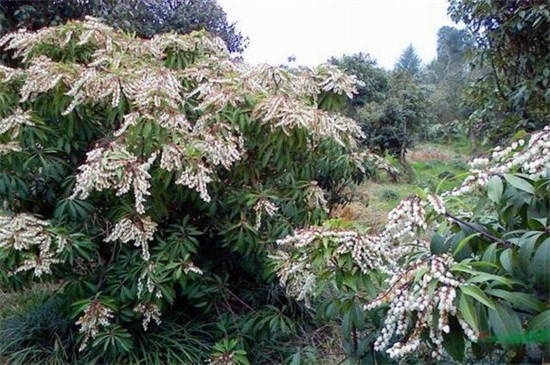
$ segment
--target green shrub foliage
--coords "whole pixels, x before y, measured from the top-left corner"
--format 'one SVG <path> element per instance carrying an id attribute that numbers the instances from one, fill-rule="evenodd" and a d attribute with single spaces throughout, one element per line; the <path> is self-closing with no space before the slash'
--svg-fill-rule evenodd
<path id="1" fill-rule="evenodd" d="M 307 327 L 294 322 L 307 317 L 306 309 L 286 299 L 274 280 L 276 276 L 265 266 L 267 253 L 275 240 L 291 233 L 293 229 L 320 223 L 339 199 L 339 193 L 350 181 L 362 178 L 372 156 L 354 149 L 361 129 L 351 120 L 338 115 L 333 109 L 354 92 L 356 80 L 328 64 L 315 69 L 288 70 L 266 66 L 251 67 L 230 57 L 221 40 L 199 32 L 183 36 L 165 33 L 146 40 L 119 32 L 92 18 L 34 32 L 22 31 L 4 36 L 0 44 L 23 59 L 21 69 L 0 66 L 0 197 L 3 212 L 0 218 L 0 287 L 18 290 L 37 280 L 59 282 L 60 294 L 69 300 L 81 356 L 94 351 L 101 355 L 87 357 L 102 362 L 131 357 L 139 362 L 139 351 L 134 346 L 148 340 L 153 352 L 165 338 L 166 352 L 156 352 L 159 361 L 203 362 L 210 351 L 213 364 L 231 357 L 236 364 L 281 362 L 286 354 L 272 339 L 288 342 Z M 173 338 L 186 339 L 179 329 L 185 321 L 196 324 L 190 336 L 207 355 L 184 352 Z M 165 325 L 163 312 L 180 319 Z M 144 351 L 148 364 L 153 354 Z"/>

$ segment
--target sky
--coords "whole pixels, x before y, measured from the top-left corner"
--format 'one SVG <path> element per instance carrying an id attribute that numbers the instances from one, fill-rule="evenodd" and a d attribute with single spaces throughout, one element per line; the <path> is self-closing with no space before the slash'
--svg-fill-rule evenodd
<path id="1" fill-rule="evenodd" d="M 404 49 L 411 43 L 424 63 L 428 63 L 436 57 L 437 30 L 444 25 L 456 26 L 446 14 L 447 0 L 217 0 L 225 11 L 230 22 L 237 22 L 237 28 L 241 33 L 249 38 L 249 45 L 242 56 L 249 63 L 287 64 L 289 55 L 296 57 L 295 65 L 314 66 L 327 61 L 332 56 L 340 57 L 345 54 L 367 53 L 377 60 L 379 65 L 387 69 L 391 69 Z"/>

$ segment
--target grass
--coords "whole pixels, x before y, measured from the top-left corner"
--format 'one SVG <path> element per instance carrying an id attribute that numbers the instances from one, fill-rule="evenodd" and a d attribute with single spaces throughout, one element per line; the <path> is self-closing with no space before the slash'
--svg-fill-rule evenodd
<path id="1" fill-rule="evenodd" d="M 459 185 L 465 177 L 468 169 L 467 161 L 470 160 L 470 146 L 467 140 L 463 139 L 449 144 L 422 143 L 408 153 L 408 158 L 417 176 L 416 182 L 411 184 L 402 182 L 393 183 L 389 179 L 382 175 L 376 180 L 367 182 L 357 187 L 356 196 L 360 197 L 354 200 L 351 204 L 335 212 L 335 216 L 369 227 L 373 230 L 381 229 L 387 223 L 387 213 L 398 205 L 401 199 L 416 192 L 418 188 L 427 189 L 431 192 L 436 192 L 448 191 Z"/>

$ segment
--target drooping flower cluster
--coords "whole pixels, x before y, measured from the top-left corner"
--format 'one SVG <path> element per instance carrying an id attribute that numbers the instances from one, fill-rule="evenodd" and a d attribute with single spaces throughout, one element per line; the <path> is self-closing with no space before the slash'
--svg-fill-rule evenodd
<path id="1" fill-rule="evenodd" d="M 278 207 L 266 198 L 262 198 L 258 200 L 253 209 L 255 210 L 256 218 L 254 228 L 257 230 L 259 230 L 261 226 L 261 222 L 263 213 L 264 213 L 271 217 L 278 211 L 279 207 Z"/>
<path id="2" fill-rule="evenodd" d="M 499 146 L 494 149 L 491 158 L 481 158 L 473 160 L 471 163 L 470 175 L 465 179 L 462 185 L 451 192 L 451 195 L 461 195 L 472 192 L 479 191 L 485 186 L 491 177 L 498 176 L 515 171 L 520 171 L 527 175 L 528 178 L 535 179 L 550 175 L 550 126 L 546 126 L 543 130 L 531 134 L 527 143 L 522 139 L 512 143 L 510 146 L 503 148 Z"/>
<path id="3" fill-rule="evenodd" d="M 80 326 L 79 332 L 85 335 L 78 351 L 82 351 L 86 346 L 89 340 L 95 338 L 101 330 L 111 326 L 111 320 L 114 316 L 113 311 L 102 303 L 99 299 L 94 299 L 89 304 L 84 311 L 84 314 L 77 320 L 76 325 Z"/>
<path id="4" fill-rule="evenodd" d="M 34 126 L 35 124 L 32 120 L 30 111 L 24 111 L 18 107 L 14 113 L 4 118 L 0 119 L 0 135 L 4 134 L 9 132 L 9 137 L 12 141 L 6 143 L 0 143 L 0 155 L 1 155 L 13 152 L 18 152 L 22 150 L 22 147 L 18 141 L 13 141 L 13 140 L 17 138 L 20 133 L 21 129 L 25 126 Z"/>
<path id="5" fill-rule="evenodd" d="M 308 204 L 311 208 L 323 209 L 327 214 L 329 211 L 328 207 L 328 203 L 324 195 L 324 191 L 320 188 L 317 181 L 311 181 L 309 185 L 307 186 L 306 191 L 306 197 Z"/>
<path id="6" fill-rule="evenodd" d="M 79 167 L 80 172 L 76 177 L 77 183 L 71 198 L 77 198 L 86 199 L 93 190 L 116 189 L 118 196 L 125 194 L 133 187 L 136 211 L 141 214 L 145 213 L 144 203 L 146 200 L 146 196 L 150 195 L 149 189 L 151 176 L 149 170 L 157 155 L 153 154 L 144 162 L 139 161 L 137 156 L 127 150 L 125 146 L 117 143 L 113 143 L 107 148 L 99 147 L 87 153 L 87 157 L 86 164 Z"/>
<path id="7" fill-rule="evenodd" d="M 21 71 L 20 70 L 4 66 L 5 65 L 0 65 L 0 83 L 7 84 L 9 83 L 21 75 Z"/>
<path id="8" fill-rule="evenodd" d="M 430 342 L 433 347 L 433 355 L 437 357 L 445 353 L 442 346 L 444 333 L 450 333 L 449 316 L 457 316 L 457 309 L 455 303 L 456 289 L 460 284 L 460 279 L 454 277 L 450 269 L 454 262 L 450 255 L 433 255 L 422 261 L 417 261 L 401 274 L 391 277 L 389 283 L 390 289 L 365 306 L 366 311 L 389 303 L 389 310 L 385 318 L 384 325 L 378 338 L 375 343 L 375 349 L 379 351 L 388 348 L 386 352 L 393 358 L 402 357 L 418 349 L 422 342 L 421 337 L 424 331 L 428 329 Z M 471 332 L 470 340 L 476 341 L 478 336 Z M 390 347 L 390 342 L 396 338 L 400 339 Z M 463 321 L 464 325 L 470 327 Z"/>
<path id="9" fill-rule="evenodd" d="M 313 227 L 297 231 L 293 234 L 277 241 L 278 250 L 269 257 L 277 263 L 277 274 L 280 284 L 285 287 L 288 295 L 304 301 L 307 305 L 317 290 L 317 268 L 311 263 L 314 262 L 323 269 L 328 268 L 335 268 L 341 257 L 350 257 L 363 273 L 368 273 L 374 270 L 379 270 L 383 272 L 390 272 L 389 263 L 386 259 L 383 250 L 374 237 L 363 235 L 355 231 L 347 230 L 330 230 Z M 324 251 L 331 249 L 332 255 L 327 259 L 324 255 Z M 325 257 L 320 264 L 319 257 Z"/>
<path id="10" fill-rule="evenodd" d="M 13 250 L 21 252 L 26 259 L 16 268 L 12 272 L 12 274 L 24 271 L 33 271 L 33 276 L 40 277 L 44 274 L 51 274 L 51 265 L 64 262 L 56 256 L 64 250 L 67 241 L 66 237 L 52 233 L 49 229 L 51 224 L 48 221 L 39 219 L 33 215 L 27 214 L 18 214 L 13 216 L 0 216 L 0 249 Z"/>
<path id="11" fill-rule="evenodd" d="M 134 309 L 134 311 L 143 315 L 142 326 L 146 332 L 150 323 L 153 319 L 158 326 L 161 322 L 160 316 L 161 316 L 160 308 L 156 304 L 152 302 L 146 303 L 139 303 Z"/>
<path id="12" fill-rule="evenodd" d="M 109 236 L 105 238 L 105 242 L 111 242 L 119 240 L 123 243 L 127 243 L 133 241 L 135 246 L 141 248 L 142 252 L 142 258 L 147 261 L 150 257 L 148 241 L 152 241 L 158 225 L 149 217 L 145 216 L 141 216 L 132 219 L 128 218 L 123 218 L 117 223 Z"/>

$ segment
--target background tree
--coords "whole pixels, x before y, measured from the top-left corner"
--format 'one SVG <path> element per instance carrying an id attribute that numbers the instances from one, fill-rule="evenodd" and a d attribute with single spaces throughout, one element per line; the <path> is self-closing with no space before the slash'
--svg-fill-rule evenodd
<path id="1" fill-rule="evenodd" d="M 548 31 L 550 27 L 550 5 L 544 0 L 521 1 L 517 0 L 506 1 L 494 0 L 451 0 L 448 11 L 454 21 L 465 23 L 470 36 L 476 41 L 471 64 L 482 73 L 470 91 L 469 101 L 478 111 L 472 121 L 478 127 L 480 133 L 482 128 L 495 140 L 508 137 L 519 129 L 534 130 L 549 124 L 550 106 L 549 76 L 550 72 L 550 39 Z"/>
<path id="2" fill-rule="evenodd" d="M 421 70 L 421 66 L 422 62 L 420 58 L 417 54 L 412 44 L 410 44 L 402 53 L 399 58 L 394 67 L 395 70 L 405 72 L 415 76 L 419 75 Z"/>
<path id="3" fill-rule="evenodd" d="M 0 35 L 21 28 L 35 30 L 45 26 L 62 24 L 71 19 L 82 19 L 87 15 L 104 19 L 109 24 L 118 29 L 133 32 L 142 37 L 152 37 L 153 35 L 172 31 L 181 34 L 185 34 L 195 30 L 204 29 L 223 39 L 230 52 L 242 52 L 246 46 L 247 39 L 237 30 L 235 23 L 228 22 L 226 14 L 215 0 L 66 0 L 39 1 L 25 0 L 18 1 L 6 0 L 0 0 Z"/>
<path id="4" fill-rule="evenodd" d="M 355 108 L 364 106 L 369 103 L 374 102 L 381 102 L 385 99 L 389 84 L 386 72 L 381 68 L 377 66 L 377 61 L 368 54 L 362 52 L 351 55 L 344 55 L 340 58 L 333 57 L 328 61 L 332 64 L 344 70 L 349 74 L 354 76 L 363 83 L 357 87 L 357 94 L 348 103 L 351 107 Z"/>
<path id="5" fill-rule="evenodd" d="M 422 75 L 422 82 L 431 87 L 430 98 L 431 107 L 435 118 L 435 123 L 426 130 L 425 138 L 444 138 L 448 143 L 451 139 L 466 135 L 468 131 L 465 123 L 473 109 L 465 105 L 466 89 L 473 76 L 466 58 L 467 53 L 471 51 L 472 42 L 466 30 L 445 26 L 438 30 L 437 51 L 437 57 L 426 68 Z"/>
<path id="6" fill-rule="evenodd" d="M 417 78 L 409 72 L 396 70 L 392 73 L 389 80 L 389 88 L 386 98 L 380 103 L 371 103 L 359 111 L 361 125 L 366 136 L 363 143 L 371 149 L 382 154 L 388 153 L 398 158 L 405 171 L 407 180 L 413 182 L 416 178 L 416 174 L 407 159 L 407 152 L 417 139 L 421 131 L 431 124 L 432 120 L 428 96 L 428 89 L 419 83 Z"/>
<path id="7" fill-rule="evenodd" d="M 346 101 L 344 113 L 348 116 L 358 121 L 366 137 L 362 141 L 365 146 L 379 153 L 388 153 L 397 157 L 405 170 L 408 179 L 413 181 L 416 174 L 406 159 L 406 153 L 425 126 L 431 122 L 431 116 L 428 97 L 428 88 L 420 84 L 421 62 L 412 45 L 404 50 L 399 60 L 396 64 L 394 72 L 388 72 L 376 66 L 376 62 L 367 54 L 361 53 L 349 56 L 345 55 L 341 58 L 331 58 L 330 62 L 343 68 L 358 78 L 362 83 L 358 88 L 358 94 L 354 99 Z M 391 179 L 397 179 L 394 174 Z"/>

